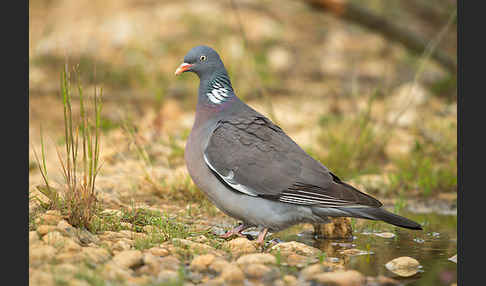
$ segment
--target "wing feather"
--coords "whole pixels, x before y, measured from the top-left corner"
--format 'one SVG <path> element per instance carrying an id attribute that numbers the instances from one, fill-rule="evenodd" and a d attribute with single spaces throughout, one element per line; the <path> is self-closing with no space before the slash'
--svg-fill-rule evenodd
<path id="1" fill-rule="evenodd" d="M 259 196 L 282 202 L 301 205 L 320 205 L 328 207 L 335 207 L 357 205 L 381 206 L 380 202 L 368 195 L 343 182 L 323 165 L 311 157 L 303 150 L 277 126 L 263 116 L 250 116 L 243 118 L 231 118 L 219 121 L 210 137 L 204 152 L 204 159 L 209 168 L 223 181 L 234 190 L 251 196 Z"/>

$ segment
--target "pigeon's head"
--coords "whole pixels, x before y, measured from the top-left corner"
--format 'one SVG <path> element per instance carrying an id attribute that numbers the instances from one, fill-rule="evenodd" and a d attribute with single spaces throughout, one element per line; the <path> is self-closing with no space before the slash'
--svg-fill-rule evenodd
<path id="1" fill-rule="evenodd" d="M 179 66 L 175 72 L 175 75 L 178 75 L 184 72 L 193 72 L 197 74 L 200 78 L 212 75 L 216 71 L 220 69 L 224 70 L 224 66 L 219 56 L 216 51 L 209 47 L 205 46 L 196 46 L 189 51 L 184 58 L 184 62 Z"/>

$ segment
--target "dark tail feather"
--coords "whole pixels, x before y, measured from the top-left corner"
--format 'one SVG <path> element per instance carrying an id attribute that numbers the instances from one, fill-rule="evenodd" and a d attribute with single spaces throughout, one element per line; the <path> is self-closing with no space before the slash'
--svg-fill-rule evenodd
<path id="1" fill-rule="evenodd" d="M 380 220 L 393 225 L 405 228 L 418 230 L 422 230 L 421 225 L 411 220 L 406 218 L 387 211 L 383 208 L 367 207 L 343 207 L 339 208 L 333 208 L 332 212 L 330 212 L 330 208 L 322 209 L 324 208 L 312 208 L 313 212 L 320 216 L 352 217 L 368 219 L 373 220 Z"/>
<path id="2" fill-rule="evenodd" d="M 411 220 L 406 218 L 387 211 L 382 208 L 378 208 L 368 207 L 366 208 L 348 208 L 345 210 L 358 217 L 375 220 L 380 220 L 388 223 L 393 225 L 405 228 L 418 230 L 422 230 L 421 225 Z"/>

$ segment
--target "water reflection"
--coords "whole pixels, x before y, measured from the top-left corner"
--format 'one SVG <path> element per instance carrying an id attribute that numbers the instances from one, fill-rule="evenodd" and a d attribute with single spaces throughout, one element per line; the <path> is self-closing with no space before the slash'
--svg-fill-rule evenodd
<path id="1" fill-rule="evenodd" d="M 368 276 L 382 275 L 399 279 L 406 285 L 450 285 L 457 281 L 457 264 L 447 259 L 457 254 L 457 216 L 453 215 L 430 214 L 416 214 L 404 211 L 400 214 L 424 224 L 424 231 L 413 231 L 392 226 L 381 222 L 363 223 L 361 227 L 356 227 L 352 238 L 348 240 L 315 239 L 309 226 L 297 226 L 274 235 L 284 241 L 295 240 L 318 248 L 325 252 L 327 257 L 337 257 L 349 269 L 355 269 Z M 387 262 L 401 256 L 409 256 L 418 260 L 422 267 L 419 273 L 410 278 L 402 279 L 396 277 L 384 267 Z M 374 235 L 385 231 L 395 233 L 394 238 L 385 238 Z M 363 251 L 358 255 L 345 255 L 346 249 L 357 249 Z"/>

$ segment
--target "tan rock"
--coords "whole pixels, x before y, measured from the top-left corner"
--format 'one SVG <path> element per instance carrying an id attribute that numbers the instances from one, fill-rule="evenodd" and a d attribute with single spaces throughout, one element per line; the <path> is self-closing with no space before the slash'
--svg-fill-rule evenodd
<path id="1" fill-rule="evenodd" d="M 237 265 L 252 264 L 276 264 L 276 259 L 272 254 L 266 253 L 256 253 L 254 254 L 250 254 L 244 255 L 237 259 L 236 262 Z"/>
<path id="2" fill-rule="evenodd" d="M 38 242 L 39 240 L 39 236 L 37 231 L 29 231 L 29 244 L 33 244 Z"/>
<path id="3" fill-rule="evenodd" d="M 33 285 L 52 286 L 56 285 L 53 275 L 50 273 L 45 272 L 41 271 L 34 271 L 32 275 L 30 276 L 29 274 L 29 285 Z"/>
<path id="4" fill-rule="evenodd" d="M 126 250 L 120 252 L 113 257 L 113 262 L 120 266 L 124 268 L 129 268 L 137 266 L 142 264 L 143 260 L 143 256 L 140 250 Z"/>
<path id="5" fill-rule="evenodd" d="M 228 264 L 223 270 L 221 276 L 224 281 L 229 284 L 238 284 L 243 282 L 244 278 L 244 274 L 242 270 L 237 266 L 233 264 Z"/>
<path id="6" fill-rule="evenodd" d="M 209 265 L 214 261 L 215 257 L 213 254 L 207 254 L 205 255 L 201 255 L 194 258 L 190 265 L 190 269 L 194 271 L 200 271 L 198 272 L 206 271 L 209 269 Z"/>
<path id="7" fill-rule="evenodd" d="M 104 263 L 105 262 L 109 260 L 111 256 L 109 252 L 106 249 L 97 247 L 83 247 L 81 253 L 82 258 L 86 260 L 91 263 L 98 264 Z"/>
<path id="8" fill-rule="evenodd" d="M 167 249 L 158 247 L 153 247 L 147 250 L 155 256 L 158 256 L 163 257 L 169 255 L 169 251 Z"/>
<path id="9" fill-rule="evenodd" d="M 46 213 L 39 217 L 36 221 L 38 220 L 38 223 L 40 223 L 48 225 L 57 225 L 59 221 L 63 219 L 58 211 L 47 211 Z"/>
<path id="10" fill-rule="evenodd" d="M 170 270 L 177 271 L 179 268 L 181 263 L 179 259 L 174 256 L 167 256 L 165 257 L 158 257 L 158 263 L 160 267 L 161 270 Z"/>
<path id="11" fill-rule="evenodd" d="M 259 279 L 261 278 L 271 271 L 271 268 L 265 265 L 258 263 L 254 264 L 249 264 L 244 266 L 244 273 L 249 277 L 255 279 Z"/>
<path id="12" fill-rule="evenodd" d="M 64 252 L 58 253 L 55 257 L 56 261 L 58 261 L 62 263 L 76 263 L 81 262 L 83 258 L 75 252 L 69 251 L 71 252 Z"/>
<path id="13" fill-rule="evenodd" d="M 286 261 L 287 265 L 290 266 L 302 267 L 312 262 L 316 262 L 318 260 L 317 259 L 313 257 L 305 256 L 293 253 L 292 253 L 287 256 Z"/>
<path id="14" fill-rule="evenodd" d="M 338 217 L 334 218 L 330 218 L 331 223 L 319 224 L 314 224 L 315 234 L 320 237 L 334 239 L 348 238 L 352 237 L 353 232 L 352 234 L 351 219 L 348 217 Z"/>
<path id="15" fill-rule="evenodd" d="M 115 252 L 119 252 L 127 250 L 130 250 L 133 244 L 133 241 L 125 238 L 123 238 L 118 241 L 114 243 L 113 244 L 111 248 L 112 251 Z"/>
<path id="16" fill-rule="evenodd" d="M 56 229 L 56 227 L 51 225 L 39 225 L 37 228 L 37 232 L 41 237 L 52 231 Z"/>
<path id="17" fill-rule="evenodd" d="M 213 247 L 200 243 L 195 242 L 185 239 L 174 238 L 172 241 L 173 245 L 177 247 L 178 246 L 186 247 L 187 248 L 193 252 L 196 252 L 201 254 L 208 253 L 212 253 L 214 254 L 219 253 Z"/>
<path id="18" fill-rule="evenodd" d="M 320 273 L 323 273 L 325 269 L 325 268 L 323 265 L 319 264 L 314 264 L 304 268 L 300 273 L 299 276 L 304 280 L 309 280 L 314 276 Z"/>
<path id="19" fill-rule="evenodd" d="M 404 277 L 409 277 L 414 275 L 418 272 L 420 265 L 420 263 L 415 259 L 410 257 L 404 256 L 403 257 L 399 257 L 392 260 L 385 264 L 386 269 L 399 276 Z"/>
<path id="20" fill-rule="evenodd" d="M 219 258 L 215 258 L 209 266 L 209 270 L 216 273 L 221 273 L 226 266 L 227 266 L 229 262 L 223 259 Z"/>
<path id="21" fill-rule="evenodd" d="M 77 252 L 81 250 L 82 248 L 81 246 L 72 239 L 70 238 L 64 238 L 62 249 L 64 251 L 73 252 Z"/>
<path id="22" fill-rule="evenodd" d="M 240 255 L 253 253 L 257 252 L 257 249 L 254 243 L 246 238 L 242 237 L 238 237 L 238 238 L 228 241 L 225 244 L 226 247 L 230 249 L 231 253 L 236 257 L 240 256 Z"/>
<path id="23" fill-rule="evenodd" d="M 457 254 L 453 256 L 448 259 L 448 260 L 453 262 L 456 263 L 457 263 Z"/>
<path id="24" fill-rule="evenodd" d="M 365 254 L 369 253 L 368 252 L 361 250 L 353 248 L 351 249 L 346 249 L 341 251 L 341 255 L 342 254 L 353 256 Z"/>
<path id="25" fill-rule="evenodd" d="M 363 286 L 366 280 L 364 276 L 360 272 L 353 270 L 348 270 L 346 271 L 327 272 L 318 274 L 312 277 L 312 280 L 325 285 L 348 286 Z"/>
<path id="26" fill-rule="evenodd" d="M 112 261 L 110 261 L 102 266 L 102 270 L 101 272 L 103 277 L 108 280 L 128 280 L 133 274 L 133 270 L 128 268 L 123 267 L 116 263 Z"/>
<path id="27" fill-rule="evenodd" d="M 65 237 L 63 237 L 61 233 L 57 231 L 52 231 L 43 236 L 42 239 L 46 244 L 56 247 L 60 247 L 64 245 L 65 241 Z"/>
<path id="28" fill-rule="evenodd" d="M 166 283 L 170 281 L 176 281 L 174 280 L 178 279 L 178 275 L 177 271 L 171 270 L 164 270 L 160 272 L 157 277 L 157 282 L 164 283 L 164 282 Z"/>
<path id="29" fill-rule="evenodd" d="M 284 275 L 282 279 L 284 283 L 284 285 L 291 286 L 293 286 L 298 285 L 298 281 L 296 277 L 291 275 Z"/>
<path id="30" fill-rule="evenodd" d="M 384 232 L 382 233 L 374 233 L 375 236 L 378 236 L 384 238 L 394 238 L 396 235 L 394 233 L 388 232 Z"/>
<path id="31" fill-rule="evenodd" d="M 29 249 L 29 264 L 33 266 L 45 263 L 55 257 L 56 251 L 56 250 L 53 246 L 47 245 L 37 245 L 35 246 L 31 246 Z"/>
<path id="32" fill-rule="evenodd" d="M 273 254 L 274 253 L 279 251 L 282 256 L 288 256 L 291 254 L 296 254 L 304 256 L 313 256 L 317 255 L 322 252 L 318 249 L 311 246 L 306 245 L 306 244 L 294 241 L 289 241 L 291 242 L 287 242 L 279 243 L 273 246 L 270 250 Z"/>

